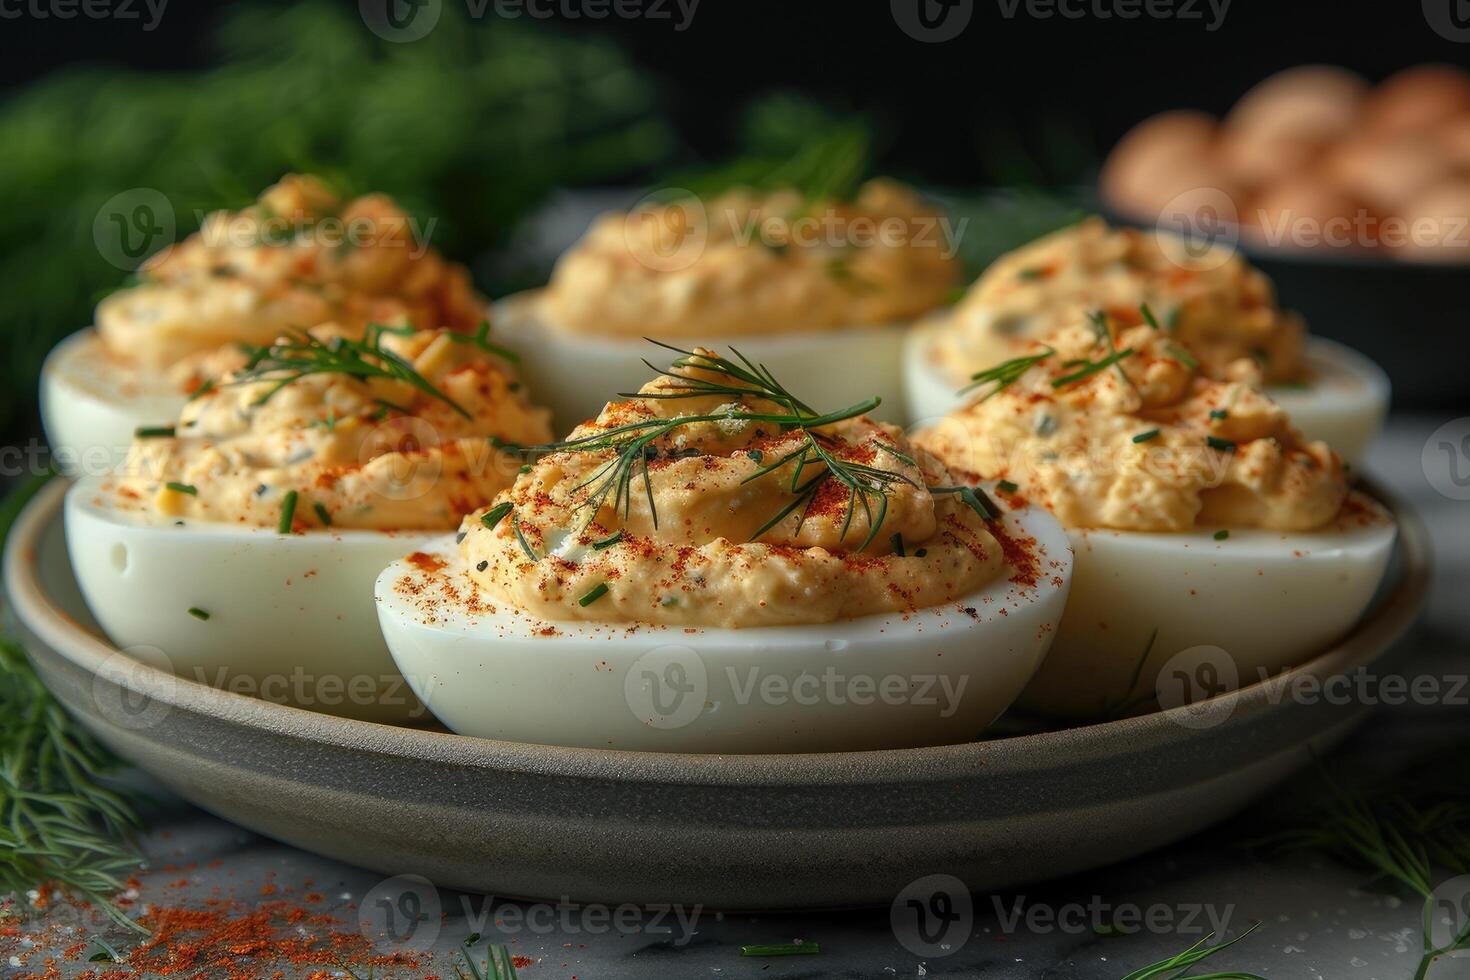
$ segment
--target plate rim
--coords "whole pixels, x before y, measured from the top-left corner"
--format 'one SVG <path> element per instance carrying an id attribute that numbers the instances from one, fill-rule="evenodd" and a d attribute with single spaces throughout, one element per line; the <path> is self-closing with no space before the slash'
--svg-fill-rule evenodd
<path id="1" fill-rule="evenodd" d="M 662 753 L 612 749 L 577 748 L 502 741 L 342 718 L 264 701 L 181 678 L 140 663 L 128 676 L 129 689 L 175 709 L 282 736 L 411 761 L 634 785 L 704 785 L 717 788 L 939 783 L 957 780 L 981 767 L 995 777 L 1055 768 L 1058 758 L 1076 764 L 1135 754 L 1197 733 L 1177 723 L 1165 711 L 1044 732 L 928 747 L 825 753 L 741 754 Z M 1360 480 L 1357 485 L 1388 507 L 1397 522 L 1398 578 L 1349 634 L 1330 649 L 1272 677 L 1211 699 L 1235 724 L 1291 705 L 1286 688 L 1306 676 L 1324 678 L 1378 660 L 1416 621 L 1426 600 L 1432 570 L 1428 530 L 1409 505 L 1374 481 Z M 81 626 L 51 599 L 37 577 L 40 538 L 60 517 L 61 502 L 71 481 L 57 479 L 37 493 L 17 518 L 4 548 L 3 577 L 11 608 L 21 625 L 71 666 L 93 675 L 119 650 Z"/>

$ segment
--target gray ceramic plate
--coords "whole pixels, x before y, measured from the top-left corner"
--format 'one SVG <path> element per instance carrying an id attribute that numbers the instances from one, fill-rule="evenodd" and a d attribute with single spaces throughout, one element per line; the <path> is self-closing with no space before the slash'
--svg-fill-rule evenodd
<path id="1" fill-rule="evenodd" d="M 1244 805 L 1352 728 L 1366 709 L 1284 697 L 1285 686 L 1302 677 L 1323 678 L 1377 661 L 1411 624 L 1424 598 L 1428 575 L 1426 533 L 1413 515 L 1397 507 L 1401 533 L 1391 578 L 1370 614 L 1341 645 L 1292 671 L 1209 702 L 1210 725 L 1168 711 L 1092 726 L 941 747 L 858 753 L 764 756 L 646 754 L 512 744 L 334 718 L 226 693 L 139 665 L 120 672 L 116 652 L 91 624 L 67 563 L 59 516 L 62 485 L 39 494 L 14 527 L 5 557 L 5 579 L 29 654 L 50 689 L 112 748 L 196 804 L 265 835 L 384 873 L 420 873 L 442 885 L 502 895 L 593 902 L 682 903 L 737 910 L 887 904 L 910 882 L 930 873 L 948 872 L 979 891 L 1062 875 L 1128 857 L 1200 830 Z"/>

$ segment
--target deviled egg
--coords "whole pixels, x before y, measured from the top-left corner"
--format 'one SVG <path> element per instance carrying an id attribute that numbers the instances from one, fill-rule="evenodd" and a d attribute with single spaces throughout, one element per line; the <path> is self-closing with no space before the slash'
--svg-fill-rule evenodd
<path id="1" fill-rule="evenodd" d="M 52 449 L 72 471 L 104 472 L 125 455 L 136 428 L 171 422 L 204 379 L 244 360 L 238 345 L 265 345 L 288 330 L 300 330 L 330 322 L 360 333 L 369 322 L 472 331 L 485 319 L 485 301 L 474 293 L 467 273 L 420 242 L 412 218 L 379 193 L 344 201 L 317 178 L 292 175 L 266 190 L 255 204 L 238 212 L 219 211 L 208 216 L 197 233 L 151 257 L 138 271 L 135 282 L 100 301 L 95 326 L 68 337 L 49 355 L 40 379 L 43 419 Z"/>
<path id="2" fill-rule="evenodd" d="M 973 739 L 1011 702 L 1040 664 L 1063 612 L 1072 563 L 1065 536 L 1055 521 L 1039 509 L 1001 514 L 984 492 L 958 486 L 934 458 L 910 445 L 900 429 L 865 416 L 873 401 L 821 415 L 790 394 L 764 368 L 697 349 L 628 400 L 611 403 L 562 442 L 534 448 L 544 454 L 485 508 L 466 518 L 459 531 L 390 566 L 377 581 L 382 631 L 402 672 L 440 720 L 462 734 L 539 743 L 652 751 L 805 752 L 935 744 Z"/>
<path id="3" fill-rule="evenodd" d="M 797 192 L 734 191 L 705 202 L 689 196 L 599 218 L 577 244 L 560 258 L 545 289 L 511 297 L 496 306 L 497 328 L 522 355 L 528 382 L 546 394 L 561 431 L 597 415 L 607 392 L 635 392 L 645 378 L 643 337 L 719 347 L 731 343 L 756 362 L 779 364 L 822 404 L 843 404 L 874 394 L 883 400 L 877 414 L 893 417 L 902 411 L 901 326 L 943 304 L 959 280 L 955 238 L 946 218 L 901 184 L 879 179 L 863 185 L 851 201 L 807 199 Z"/>
<path id="4" fill-rule="evenodd" d="M 373 580 L 390 560 L 457 525 L 464 514 L 513 480 L 521 461 L 498 448 L 499 442 L 549 439 L 548 413 L 533 406 L 509 367 L 483 335 L 371 328 L 363 339 L 326 325 L 267 346 L 239 371 L 204 383 L 171 426 L 140 430 L 121 474 L 78 480 L 65 502 L 65 538 L 82 593 L 106 633 L 123 649 L 154 648 L 181 676 L 271 700 L 371 720 L 408 720 L 423 712 L 393 665 L 377 627 L 372 598 Z"/>
<path id="5" fill-rule="evenodd" d="M 912 421 L 935 419 L 971 400 L 975 375 L 1022 352 L 1028 345 L 1099 310 L 1121 327 L 1144 323 L 1145 306 L 1170 338 L 1200 363 L 1203 374 L 1220 381 L 1256 381 L 1290 410 L 1293 420 L 1309 438 L 1325 440 L 1350 463 L 1359 459 L 1380 429 L 1390 400 L 1387 376 L 1367 358 L 1339 344 L 1307 335 L 1300 318 L 1277 307 L 1270 281 L 1238 254 L 1218 246 L 1202 249 L 1166 232 L 1111 228 L 1095 217 L 1043 238 L 996 260 L 952 311 L 920 324 L 911 333 L 904 352 L 908 409 Z"/>
<path id="6" fill-rule="evenodd" d="M 1047 714 L 1098 717 L 1152 697 L 1161 671 L 1175 657 L 1208 647 L 1215 681 L 1224 687 L 1243 685 L 1319 653 L 1350 629 L 1369 603 L 1390 558 L 1396 527 L 1381 505 L 1349 489 L 1340 459 L 1323 441 L 1308 441 L 1292 426 L 1286 412 L 1252 384 L 1210 378 L 1164 327 L 1119 326 L 1109 317 L 1063 329 L 986 373 L 975 400 L 920 433 L 915 440 L 953 469 L 1000 481 L 996 499 L 1029 502 L 1049 509 L 1068 530 L 1077 566 L 1069 604 L 1050 656 L 1019 702 Z"/>

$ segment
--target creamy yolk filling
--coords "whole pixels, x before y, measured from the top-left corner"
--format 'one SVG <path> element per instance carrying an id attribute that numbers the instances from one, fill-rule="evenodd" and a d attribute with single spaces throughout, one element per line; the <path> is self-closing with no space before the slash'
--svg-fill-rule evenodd
<path id="1" fill-rule="evenodd" d="M 677 337 L 792 332 L 886 323 L 911 319 L 944 303 L 961 271 L 941 217 L 907 188 L 890 181 L 871 181 L 861 188 L 854 201 L 810 202 L 794 191 L 765 194 L 739 190 L 704 203 L 693 199 L 600 218 L 579 242 L 560 258 L 540 302 L 550 326 L 578 334 Z"/>
<path id="2" fill-rule="evenodd" d="M 533 442 L 550 438 L 548 413 L 534 406 L 507 366 L 467 337 L 442 330 L 383 335 L 380 344 L 463 412 L 408 379 L 358 376 L 334 371 L 311 372 L 281 385 L 277 374 L 262 378 L 229 374 L 207 384 L 185 407 L 175 427 L 140 431 L 110 497 L 119 508 L 211 522 L 302 530 L 332 527 L 386 530 L 452 530 L 463 516 L 512 481 L 521 459 L 496 448 L 499 441 Z M 311 332 L 322 343 L 351 333 L 326 326 Z"/>
<path id="3" fill-rule="evenodd" d="M 475 582 L 493 597 L 541 619 L 727 627 L 820 623 L 881 612 L 908 611 L 961 599 L 990 583 L 1007 563 L 1001 544 L 980 515 L 954 495 L 932 494 L 928 488 L 950 484 L 948 473 L 933 457 L 912 447 L 898 428 L 859 416 L 812 430 L 738 418 L 681 424 L 655 440 L 635 467 L 621 503 L 614 492 L 599 500 L 599 481 L 615 461 L 614 450 L 557 449 L 540 458 L 487 508 L 465 519 L 461 532 L 461 551 Z M 570 442 L 645 420 L 780 411 L 779 407 L 756 396 L 660 397 L 683 390 L 683 378 L 713 377 L 696 364 L 646 384 L 635 398 L 615 403 L 571 433 Z M 795 462 L 762 474 L 761 469 L 812 443 L 843 463 L 874 467 L 894 475 L 883 495 L 849 511 L 849 489 L 815 463 L 795 474 Z M 799 497 L 792 488 L 811 486 L 810 496 L 773 523 Z"/>
<path id="4" fill-rule="evenodd" d="M 1142 324 L 1140 309 L 1146 304 L 1170 333 L 1198 359 L 1206 376 L 1222 380 L 1238 380 L 1259 371 L 1268 383 L 1303 381 L 1304 328 L 1300 318 L 1277 308 L 1271 282 L 1237 254 L 1219 247 L 1198 252 L 1168 234 L 1127 229 L 1112 229 L 1099 219 L 1092 219 L 1052 234 L 998 259 L 965 295 L 939 332 L 933 357 L 956 381 L 1012 356 L 1021 348 L 1101 310 L 1121 324 Z"/>
<path id="5" fill-rule="evenodd" d="M 484 317 L 484 301 L 473 292 L 467 272 L 417 241 L 410 219 L 391 199 L 376 193 L 345 202 L 316 177 L 288 176 L 262 194 L 256 204 L 241 211 L 212 213 L 194 235 L 150 258 L 139 271 L 139 284 L 117 291 L 99 303 L 95 322 L 104 348 L 120 361 L 167 373 L 185 391 L 205 376 L 194 360 L 230 343 L 267 344 L 285 332 L 332 322 L 360 333 L 369 322 L 472 331 Z"/>
<path id="6" fill-rule="evenodd" d="M 920 435 L 917 442 L 952 467 L 1013 483 L 1024 497 L 1049 509 L 1067 527 L 1179 532 L 1205 526 L 1301 531 L 1322 527 L 1336 516 L 1348 492 L 1342 463 L 1324 442 L 1306 442 L 1284 414 L 1252 381 L 1220 381 L 1206 375 L 1192 356 L 1165 331 L 1146 326 L 1100 328 L 1083 324 L 1064 329 L 1001 368 L 998 377 L 981 385 L 978 398 Z"/>

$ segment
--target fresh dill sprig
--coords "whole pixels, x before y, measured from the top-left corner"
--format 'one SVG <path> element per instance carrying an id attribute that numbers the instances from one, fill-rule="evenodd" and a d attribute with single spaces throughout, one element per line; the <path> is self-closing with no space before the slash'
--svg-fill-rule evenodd
<path id="1" fill-rule="evenodd" d="M 496 944 L 487 946 L 483 968 L 476 963 L 471 953 L 472 947 L 478 943 L 480 936 L 476 933 L 466 938 L 460 950 L 468 972 L 456 965 L 455 969 L 458 980 L 517 980 L 518 976 L 513 957 L 505 944 Z"/>
<path id="2" fill-rule="evenodd" d="M 996 385 L 978 400 L 982 402 L 998 394 L 1019 379 L 1034 366 L 1043 362 L 1055 354 L 1055 350 L 1048 346 L 1043 353 L 1020 357 L 1009 360 L 989 369 L 973 374 L 969 384 L 960 389 L 959 393 L 964 394 L 988 383 Z"/>
<path id="3" fill-rule="evenodd" d="M 655 529 L 659 524 L 648 463 L 658 455 L 657 442 L 682 427 L 702 423 L 766 423 L 786 432 L 800 431 L 801 439 L 797 448 L 760 466 L 742 482 L 748 483 L 781 470 L 790 470 L 786 486 L 793 497 L 751 535 L 753 540 L 795 514 L 798 534 L 821 487 L 831 479 L 842 485 L 849 497 L 839 539 L 845 541 L 860 508 L 867 519 L 868 534 L 857 550 L 863 550 L 875 539 L 887 516 L 888 496 L 899 484 L 919 485 L 903 473 L 840 458 L 833 450 L 831 440 L 818 433 L 821 428 L 871 412 L 881 401 L 875 398 L 823 415 L 790 392 L 764 365 L 756 364 L 732 348 L 734 360 L 715 354 L 700 354 L 650 340 L 679 355 L 665 371 L 645 361 L 651 369 L 672 379 L 666 390 L 652 393 L 623 393 L 623 397 L 682 399 L 710 396 L 731 399 L 727 406 L 714 413 L 646 419 L 618 425 L 603 431 L 556 443 L 520 448 L 522 453 L 610 452 L 614 455 L 574 490 L 586 492 L 579 509 L 588 511 L 587 526 L 608 503 L 626 518 L 630 513 L 635 480 L 641 478 Z M 746 406 L 747 400 L 775 404 L 772 412 Z M 716 377 L 698 377 L 683 372 L 694 368 Z M 884 447 L 899 459 L 909 459 L 892 447 Z"/>
<path id="4" fill-rule="evenodd" d="M 261 347 L 252 348 L 246 365 L 229 384 L 236 385 L 268 381 L 271 385 L 254 403 L 263 404 L 286 386 L 308 376 L 320 374 L 341 374 L 363 379 L 378 378 L 406 383 L 426 395 L 448 405 L 464 418 L 471 418 L 469 412 L 416 371 L 408 361 L 380 344 L 384 333 L 403 333 L 403 329 L 370 324 L 361 341 L 336 336 L 324 341 L 304 332 L 292 333 L 287 340 Z"/>
<path id="5" fill-rule="evenodd" d="M 69 718 L 42 684 L 14 642 L 0 637 L 0 893 L 19 893 L 48 884 L 95 904 L 123 926 L 142 932 L 147 931 L 109 901 L 124 888 L 124 878 L 140 866 L 141 858 L 127 843 L 141 825 L 130 797 L 103 786 L 103 778 L 120 765 L 110 752 Z"/>
<path id="6" fill-rule="evenodd" d="M 1127 974 L 1122 980 L 1154 980 L 1161 977 L 1170 980 L 1266 980 L 1256 974 L 1237 972 L 1215 972 L 1186 975 L 1188 968 L 1219 953 L 1252 934 L 1259 925 L 1255 925 L 1235 939 L 1212 945 L 1208 945 L 1215 933 L 1210 933 L 1183 951 L 1165 959 Z"/>

